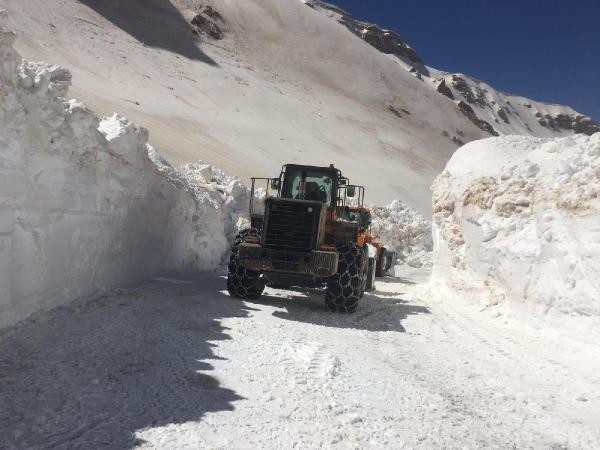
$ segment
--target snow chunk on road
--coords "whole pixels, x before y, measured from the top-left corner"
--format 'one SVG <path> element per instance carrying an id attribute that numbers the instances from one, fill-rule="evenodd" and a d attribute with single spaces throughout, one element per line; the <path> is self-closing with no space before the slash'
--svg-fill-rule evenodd
<path id="1" fill-rule="evenodd" d="M 117 115 L 100 120 L 80 102 L 65 100 L 72 76 L 67 69 L 42 63 L 23 62 L 13 47 L 14 34 L 0 31 L 0 91 L 3 95 L 0 105 L 0 327 L 11 324 L 39 310 L 53 307 L 100 290 L 139 281 L 157 273 L 170 270 L 207 270 L 215 268 L 224 260 L 238 222 L 243 221 L 242 204 L 247 203 L 248 191 L 240 182 L 215 170 L 223 182 L 199 186 L 192 177 L 173 168 L 147 143 L 148 131 Z"/>
<path id="2" fill-rule="evenodd" d="M 466 145 L 457 151 L 433 184 L 434 281 L 460 294 L 483 298 L 487 304 L 502 305 L 513 315 L 526 318 L 531 322 L 548 322 L 555 326 L 566 327 L 573 334 L 594 332 L 600 334 L 600 227 L 600 132 L 590 136 L 579 135 L 557 139 L 542 139 L 518 136 L 510 136 L 477 141 Z"/>

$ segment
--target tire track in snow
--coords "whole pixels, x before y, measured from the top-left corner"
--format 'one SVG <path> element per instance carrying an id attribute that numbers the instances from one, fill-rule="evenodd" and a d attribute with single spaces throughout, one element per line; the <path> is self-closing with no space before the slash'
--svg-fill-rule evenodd
<path id="1" fill-rule="evenodd" d="M 311 409 L 300 412 L 305 417 L 296 417 L 306 419 L 312 424 L 313 432 L 321 434 L 323 441 L 333 445 L 343 441 L 345 445 L 359 445 L 358 441 L 355 440 L 352 425 L 356 420 L 360 420 L 358 414 L 353 413 L 349 407 L 341 404 L 337 399 L 336 392 L 339 386 L 334 386 L 335 381 L 342 371 L 341 363 L 338 357 L 331 354 L 327 346 L 314 341 L 303 338 L 292 341 L 284 347 L 286 355 L 281 361 L 286 367 L 286 372 L 291 375 L 292 383 L 292 393 L 299 403 L 311 405 Z"/>
<path id="2" fill-rule="evenodd" d="M 573 379 L 568 389 L 581 385 L 582 381 L 593 382 L 568 366 L 545 356 L 546 348 L 543 352 L 537 351 L 546 343 L 540 338 L 519 333 L 509 336 L 510 331 L 493 325 L 493 329 L 484 325 L 485 318 L 479 316 L 480 322 L 448 304 L 439 304 L 435 316 L 435 323 L 449 338 L 449 344 L 467 350 L 467 369 L 472 373 L 466 377 L 472 385 L 469 389 L 479 393 L 475 398 L 487 405 L 485 409 L 473 402 L 470 408 L 474 411 L 487 411 L 487 415 L 502 417 L 497 413 L 504 410 L 504 417 L 516 416 L 521 418 L 521 429 L 530 434 L 526 437 L 519 435 L 515 436 L 517 446 L 536 440 L 539 445 L 549 446 L 586 447 L 586 442 L 595 442 L 600 439 L 600 433 L 591 433 L 598 414 L 591 408 L 587 412 L 585 406 L 577 405 L 578 414 L 573 413 L 575 390 L 570 395 L 565 390 L 565 380 Z M 447 370 L 447 376 L 440 391 L 454 404 L 458 401 L 463 405 L 469 404 L 468 396 L 463 393 L 465 389 L 460 380 L 466 371 L 456 367 L 457 371 Z M 563 433 L 562 423 L 570 423 L 569 431 Z M 546 416 L 552 416 L 552 422 L 541 420 Z M 558 370 L 561 377 L 555 377 Z M 574 433 L 573 428 L 580 430 Z"/>
<path id="3" fill-rule="evenodd" d="M 451 320 L 455 324 L 460 324 L 460 331 L 468 330 L 469 334 L 475 336 L 485 345 L 502 356 L 510 362 L 517 362 L 522 365 L 529 366 L 530 370 L 547 369 L 560 370 L 563 377 L 568 378 L 573 375 L 573 366 L 559 360 L 554 356 L 548 356 L 548 342 L 541 336 L 530 333 L 526 336 L 520 333 L 508 335 L 508 330 L 497 327 L 492 331 L 482 325 L 480 321 L 476 320 L 467 313 L 442 305 L 442 310 Z M 595 374 L 591 377 L 589 373 L 581 372 L 577 374 L 586 382 L 592 384 L 598 384 L 600 380 Z M 531 352 L 532 348 L 536 348 L 537 352 Z M 559 352 L 555 350 L 555 354 Z"/>

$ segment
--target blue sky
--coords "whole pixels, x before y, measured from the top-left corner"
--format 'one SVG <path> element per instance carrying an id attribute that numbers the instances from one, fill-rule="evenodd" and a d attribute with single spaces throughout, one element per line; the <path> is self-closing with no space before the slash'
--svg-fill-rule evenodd
<path id="1" fill-rule="evenodd" d="M 377 0 L 328 0 L 353 14 L 356 18 L 373 22 L 396 31 L 418 52 L 428 66 L 453 72 L 463 72 L 487 82 L 499 90 L 547 102 L 565 104 L 600 121 L 600 0 Z"/>

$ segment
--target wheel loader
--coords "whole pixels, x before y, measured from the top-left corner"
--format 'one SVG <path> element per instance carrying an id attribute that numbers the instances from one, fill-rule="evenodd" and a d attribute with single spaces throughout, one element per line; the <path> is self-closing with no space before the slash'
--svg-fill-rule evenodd
<path id="1" fill-rule="evenodd" d="M 365 190 L 363 186 L 352 185 L 333 164 L 328 167 L 288 164 L 283 166 L 279 178 L 252 178 L 250 205 L 251 228 L 242 231 L 233 242 L 228 271 L 227 288 L 232 297 L 243 299 L 258 299 L 267 285 L 274 288 L 299 287 L 325 287 L 325 307 L 334 312 L 354 312 L 365 292 L 375 290 L 375 277 L 394 276 L 396 254 L 375 241 L 370 231 L 371 213 L 364 205 Z"/>

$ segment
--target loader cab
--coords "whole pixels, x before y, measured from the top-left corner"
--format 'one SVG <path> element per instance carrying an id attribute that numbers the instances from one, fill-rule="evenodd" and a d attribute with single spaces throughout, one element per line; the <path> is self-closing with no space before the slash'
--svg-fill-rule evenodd
<path id="1" fill-rule="evenodd" d="M 336 220 L 340 215 L 347 205 L 357 203 L 361 206 L 364 199 L 364 187 L 350 185 L 348 179 L 342 176 L 341 171 L 335 168 L 333 164 L 328 167 L 313 166 L 292 164 L 288 164 L 283 166 L 279 176 L 275 178 L 252 178 L 252 184 L 250 200 L 250 207 L 251 227 L 261 230 L 263 226 L 266 211 L 265 206 L 269 198 L 277 198 L 321 203 L 326 214 L 327 220 Z"/>
<path id="2" fill-rule="evenodd" d="M 278 178 L 252 178 L 252 185 L 250 199 L 250 207 L 251 227 L 258 229 L 262 229 L 264 222 L 266 200 L 273 197 L 284 199 L 312 201 L 322 203 L 325 210 L 331 211 L 335 210 L 339 196 L 338 190 L 340 185 L 347 184 L 347 180 L 342 177 L 341 172 L 332 165 L 326 167 L 289 164 L 283 166 Z"/>
<path id="3" fill-rule="evenodd" d="M 328 167 L 322 167 L 298 165 L 287 165 L 282 168 L 280 180 L 279 196 L 282 198 L 317 201 L 326 204 L 328 209 L 334 208 L 337 202 L 338 186 L 341 173 L 332 166 Z"/>

